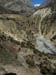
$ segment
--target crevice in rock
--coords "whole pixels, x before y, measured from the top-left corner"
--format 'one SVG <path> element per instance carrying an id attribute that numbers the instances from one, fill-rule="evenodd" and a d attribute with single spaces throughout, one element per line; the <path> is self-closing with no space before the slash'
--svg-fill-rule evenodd
<path id="1" fill-rule="evenodd" d="M 4 73 L 6 74 L 2 74 L 5 75 L 18 75 L 15 73 Z"/>

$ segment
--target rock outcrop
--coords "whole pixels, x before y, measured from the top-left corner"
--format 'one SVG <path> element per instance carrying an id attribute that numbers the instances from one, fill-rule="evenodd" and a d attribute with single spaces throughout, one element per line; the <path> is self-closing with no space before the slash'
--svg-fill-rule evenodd
<path id="1" fill-rule="evenodd" d="M 34 7 L 36 8 L 36 10 L 40 9 L 51 6 L 54 4 L 56 4 L 56 0 L 47 0 L 39 6 Z"/>
<path id="2" fill-rule="evenodd" d="M 56 7 L 55 9 L 56 5 L 55 3 L 51 5 L 50 5 L 47 7 L 40 9 L 33 14 L 33 22 L 32 20 L 33 24 L 34 25 L 36 25 L 33 27 L 37 28 L 36 34 L 38 35 L 36 36 L 42 37 L 44 40 L 44 38 L 48 40 L 52 41 L 52 42 L 54 45 L 56 47 L 56 39 L 52 39 L 56 36 L 56 17 L 55 19 L 56 13 Z M 56 50 L 56 49 L 55 47 L 55 52 Z M 41 40 L 41 39 L 40 38 L 40 40 Z"/>
<path id="3" fill-rule="evenodd" d="M 34 12 L 35 10 L 32 6 L 30 0 L 7 0 L 3 1 L 5 0 L 0 0 L 0 5 L 5 8 L 9 11 L 9 10 L 13 12 L 13 11 L 17 13 L 19 12 L 22 13 L 29 12 L 27 13 L 31 12 Z"/>

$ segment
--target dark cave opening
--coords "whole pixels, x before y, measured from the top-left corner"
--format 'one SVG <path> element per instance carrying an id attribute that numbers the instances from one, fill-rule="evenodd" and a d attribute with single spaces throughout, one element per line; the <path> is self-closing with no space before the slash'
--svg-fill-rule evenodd
<path id="1" fill-rule="evenodd" d="M 6 74 L 2 74 L 5 75 L 18 75 L 15 73 L 4 73 Z"/>
<path id="2" fill-rule="evenodd" d="M 56 35 L 54 35 L 52 39 L 55 40 L 56 40 Z"/>
<path id="3" fill-rule="evenodd" d="M 56 35 L 54 35 L 51 39 L 51 41 L 56 40 Z"/>

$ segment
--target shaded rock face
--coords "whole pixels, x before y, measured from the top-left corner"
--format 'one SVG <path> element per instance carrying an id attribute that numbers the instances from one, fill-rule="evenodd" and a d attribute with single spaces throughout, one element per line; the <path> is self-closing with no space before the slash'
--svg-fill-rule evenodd
<path id="1" fill-rule="evenodd" d="M 16 73 L 5 73 L 7 74 L 3 74 L 6 75 L 16 75 Z"/>
<path id="2" fill-rule="evenodd" d="M 7 74 L 2 74 L 5 75 L 16 75 L 16 73 L 5 73 Z"/>
<path id="3" fill-rule="evenodd" d="M 23 3 L 28 5 L 31 6 L 31 4 L 30 0 L 18 0 L 21 1 Z"/>
<path id="4" fill-rule="evenodd" d="M 30 0 L 17 0 L 16 1 L 20 2 L 25 3 L 23 4 L 31 5 Z M 5 4 L 10 2 L 13 3 L 13 1 L 14 1 L 16 0 L 14 0 L 10 1 L 12 0 L 7 0 L 3 1 L 5 0 L 0 0 L 0 3 Z"/>
<path id="5" fill-rule="evenodd" d="M 55 0 L 47 0 L 47 2 L 54 3 L 56 2 Z"/>
<path id="6" fill-rule="evenodd" d="M 36 6 L 36 10 L 41 9 L 47 7 L 48 7 L 53 4 L 56 4 L 56 0 L 46 0 L 44 3 L 39 6 Z"/>
<path id="7" fill-rule="evenodd" d="M 51 5 L 51 4 L 56 3 L 56 0 L 46 0 L 46 2 L 42 4 L 44 7 Z"/>
<path id="8" fill-rule="evenodd" d="M 16 12 L 23 12 L 21 13 L 28 12 L 33 12 L 34 11 L 34 7 L 33 9 L 30 2 L 30 0 L 15 0 L 17 1 L 13 0 L 7 0 L 3 1 L 5 0 L 0 0 L 0 5 L 4 7 L 5 9 L 10 10 Z"/>

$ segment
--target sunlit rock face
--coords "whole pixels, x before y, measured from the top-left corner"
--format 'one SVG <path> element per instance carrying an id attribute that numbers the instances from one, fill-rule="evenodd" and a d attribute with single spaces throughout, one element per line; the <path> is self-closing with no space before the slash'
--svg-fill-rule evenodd
<path id="1" fill-rule="evenodd" d="M 46 46 L 47 44 L 50 46 L 53 46 L 52 44 L 53 42 L 54 46 L 56 46 L 56 37 L 55 36 L 56 36 L 56 17 L 55 16 L 56 16 L 56 8 L 55 7 L 56 7 L 56 4 L 55 3 L 50 5 L 50 6 L 40 9 L 33 14 L 33 23 L 35 21 L 35 28 L 37 28 L 36 35 L 37 35 L 37 37 L 40 37 L 43 36 L 44 38 L 39 38 L 37 39 L 39 41 L 37 42 L 39 47 L 38 48 L 41 48 L 41 50 L 40 51 L 43 51 L 44 53 L 47 53 L 47 51 L 48 51 L 48 53 L 53 53 L 52 51 L 54 51 L 54 54 L 56 52 L 56 48 L 53 49 L 53 47 L 52 47 L 52 49 L 50 49 L 51 51 L 48 50 L 48 48 L 45 49 L 45 48 L 42 48 L 43 44 L 46 43 Z M 49 44 L 48 44 L 48 40 L 49 40 Z M 43 41 L 45 40 L 46 42 Z M 41 42 L 40 40 L 42 40 Z M 38 44 L 41 44 L 41 45 Z M 54 37 L 55 37 L 55 38 Z M 53 38 L 54 38 L 54 39 Z M 48 40 L 47 39 L 48 39 Z M 50 44 L 50 45 L 49 44 Z M 42 46 L 41 46 L 42 45 Z M 53 50 L 52 49 L 53 49 Z"/>
<path id="2" fill-rule="evenodd" d="M 56 48 L 51 41 L 46 39 L 43 37 L 38 37 L 36 38 L 36 42 L 37 46 L 36 44 L 36 49 L 40 51 L 41 52 L 53 54 L 56 54 Z"/>

